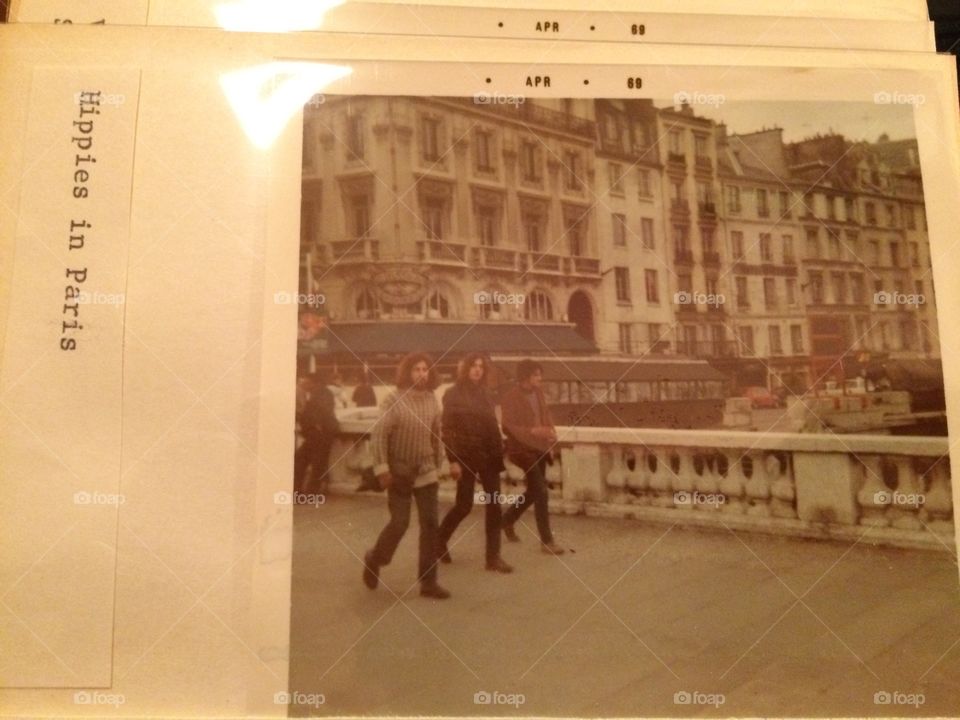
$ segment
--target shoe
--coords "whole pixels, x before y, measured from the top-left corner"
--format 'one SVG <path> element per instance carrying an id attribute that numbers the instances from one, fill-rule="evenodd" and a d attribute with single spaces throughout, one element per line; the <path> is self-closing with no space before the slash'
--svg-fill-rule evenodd
<path id="1" fill-rule="evenodd" d="M 435 583 L 434 584 L 422 585 L 420 592 L 420 596 L 436 599 L 446 599 L 450 597 L 451 593 L 439 585 Z"/>
<path id="2" fill-rule="evenodd" d="M 440 561 L 446 564 L 449 564 L 453 561 L 448 549 L 445 546 L 440 552 L 439 557 Z"/>
<path id="3" fill-rule="evenodd" d="M 489 571 L 493 571 L 506 574 L 513 572 L 514 568 L 503 560 L 503 559 L 499 557 L 491 561 L 487 561 L 486 568 Z"/>
<path id="4" fill-rule="evenodd" d="M 507 539 L 512 542 L 519 542 L 520 540 L 519 536 L 516 533 L 512 525 L 504 525 L 503 528 L 504 533 Z"/>
<path id="5" fill-rule="evenodd" d="M 364 557 L 364 561 L 363 582 L 369 589 L 373 590 L 377 588 L 379 580 L 379 566 L 372 561 L 371 556 L 371 552 L 367 552 Z"/>
<path id="6" fill-rule="evenodd" d="M 542 543 L 541 546 L 542 551 L 547 554 L 558 555 L 564 554 L 565 549 L 555 543 L 556 542 L 551 541 L 550 543 Z"/>

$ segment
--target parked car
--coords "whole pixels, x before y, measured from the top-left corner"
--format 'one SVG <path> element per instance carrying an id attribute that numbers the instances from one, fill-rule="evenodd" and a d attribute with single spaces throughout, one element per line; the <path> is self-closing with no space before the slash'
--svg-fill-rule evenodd
<path id="1" fill-rule="evenodd" d="M 781 399 L 767 388 L 762 386 L 751 386 L 744 389 L 742 396 L 751 400 L 751 408 L 758 409 L 773 409 L 781 407 Z"/>

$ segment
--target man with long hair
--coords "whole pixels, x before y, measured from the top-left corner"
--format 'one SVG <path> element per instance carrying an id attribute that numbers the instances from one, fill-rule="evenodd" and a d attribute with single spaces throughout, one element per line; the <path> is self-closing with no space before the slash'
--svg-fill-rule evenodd
<path id="1" fill-rule="evenodd" d="M 500 473 L 504 470 L 502 437 L 493 406 L 487 392 L 487 361 L 481 353 L 470 353 L 459 361 L 456 383 L 445 392 L 443 399 L 442 436 L 450 466 L 451 475 L 457 482 L 456 502 L 443 519 L 439 532 L 439 551 L 442 562 L 452 562 L 447 543 L 459 524 L 471 511 L 474 501 L 474 488 L 478 480 L 483 490 L 482 499 L 485 505 L 486 569 L 502 573 L 512 572 L 513 568 L 502 559 L 500 552 L 501 515 L 500 500 Z"/>
<path id="2" fill-rule="evenodd" d="M 525 472 L 526 490 L 503 515 L 503 528 L 508 540 L 519 541 L 513 526 L 529 505 L 533 504 L 542 551 L 559 556 L 565 550 L 554 542 L 550 526 L 548 504 L 549 498 L 545 467 L 551 462 L 557 435 L 542 388 L 542 365 L 528 358 L 517 365 L 517 384 L 505 393 L 501 402 L 502 418 L 506 440 L 506 453 L 509 460 Z"/>
<path id="3" fill-rule="evenodd" d="M 374 472 L 381 487 L 387 488 L 390 519 L 381 532 L 373 549 L 366 553 L 363 581 L 371 590 L 378 586 L 380 568 L 389 563 L 409 525 L 412 501 L 416 502 L 420 526 L 418 579 L 421 585 L 420 595 L 437 599 L 447 599 L 451 594 L 437 583 L 438 484 L 443 452 L 440 436 L 440 406 L 434 393 L 438 383 L 431 358 L 423 353 L 412 353 L 403 358 L 397 370 L 396 387 L 381 403 L 382 413 L 371 434 L 371 449 L 374 461 Z"/>

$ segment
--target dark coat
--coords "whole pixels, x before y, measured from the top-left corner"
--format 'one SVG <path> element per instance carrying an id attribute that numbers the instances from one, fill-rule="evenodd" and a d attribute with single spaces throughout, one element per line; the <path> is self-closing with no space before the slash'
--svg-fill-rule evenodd
<path id="1" fill-rule="evenodd" d="M 443 397 L 442 436 L 448 461 L 459 463 L 467 469 L 477 473 L 501 472 L 504 468 L 503 461 L 503 441 L 493 404 L 484 388 L 477 386 L 469 380 L 455 384 L 447 390 Z"/>
<path id="2" fill-rule="evenodd" d="M 332 392 L 325 386 L 319 386 L 312 389 L 307 400 L 302 409 L 300 417 L 301 431 L 306 441 L 316 441 L 322 439 L 329 439 L 339 431 L 339 423 L 335 414 L 335 400 Z"/>
<path id="3" fill-rule="evenodd" d="M 502 419 L 506 441 L 505 446 L 507 458 L 513 463 L 525 471 L 529 469 L 544 456 L 550 456 L 554 443 L 547 439 L 537 437 L 530 432 L 535 425 L 536 419 L 526 393 L 519 385 L 515 385 L 503 394 L 501 401 Z M 541 427 L 555 427 L 544 395 L 540 387 L 533 390 L 539 407 Z"/>

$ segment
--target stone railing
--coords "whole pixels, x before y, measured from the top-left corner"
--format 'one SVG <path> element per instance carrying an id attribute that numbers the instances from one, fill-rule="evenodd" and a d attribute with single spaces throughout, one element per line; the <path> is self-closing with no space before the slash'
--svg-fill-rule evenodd
<path id="1" fill-rule="evenodd" d="M 673 430 L 610 428 L 559 428 L 558 459 L 548 470 L 553 512 L 629 518 L 652 522 L 898 546 L 953 551 L 953 510 L 947 438 L 752 432 L 713 430 Z M 344 416 L 331 458 L 330 491 L 351 491 L 359 485 L 361 474 L 372 466 L 367 437 L 378 411 L 370 409 Z M 504 493 L 522 490 L 522 471 L 508 464 L 504 482 Z M 455 486 L 442 468 L 441 497 L 452 500 Z"/>

